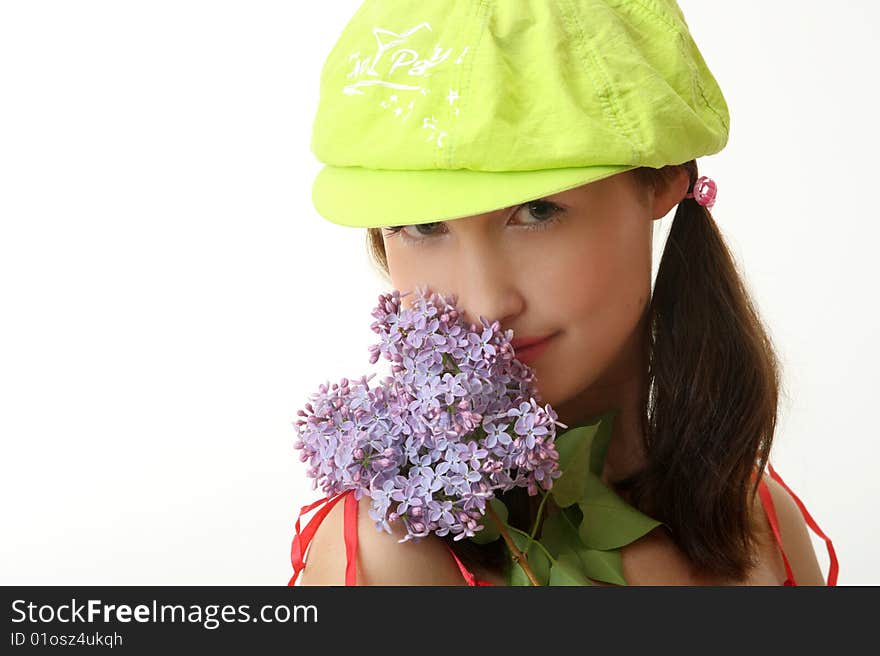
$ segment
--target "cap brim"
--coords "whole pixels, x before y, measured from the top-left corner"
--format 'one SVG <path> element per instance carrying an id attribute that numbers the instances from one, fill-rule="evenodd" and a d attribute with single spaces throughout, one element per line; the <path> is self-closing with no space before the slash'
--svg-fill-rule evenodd
<path id="1" fill-rule="evenodd" d="M 319 214 L 331 222 L 344 226 L 365 228 L 420 224 L 454 219 L 492 211 L 530 201 L 637 168 L 637 165 L 598 166 L 527 171 L 481 171 L 466 169 L 410 170 L 371 169 L 360 167 L 337 167 L 328 165 L 321 169 L 313 182 L 312 201 Z"/>

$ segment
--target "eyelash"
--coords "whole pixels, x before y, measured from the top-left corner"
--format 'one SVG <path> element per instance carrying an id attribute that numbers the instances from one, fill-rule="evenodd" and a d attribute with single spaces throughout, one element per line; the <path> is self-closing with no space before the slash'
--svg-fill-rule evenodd
<path id="1" fill-rule="evenodd" d="M 527 230 L 541 230 L 546 229 L 560 220 L 560 214 L 564 213 L 564 209 L 550 201 L 539 200 L 521 204 L 516 210 L 518 213 L 520 209 L 533 205 L 540 205 L 545 206 L 550 209 L 553 213 L 550 218 L 545 219 L 537 223 L 523 226 Z M 386 227 L 384 230 L 388 236 L 398 235 L 406 243 L 417 245 L 422 245 L 431 239 L 435 235 L 426 235 L 420 238 L 414 238 L 409 236 L 403 231 L 408 225 Z"/>

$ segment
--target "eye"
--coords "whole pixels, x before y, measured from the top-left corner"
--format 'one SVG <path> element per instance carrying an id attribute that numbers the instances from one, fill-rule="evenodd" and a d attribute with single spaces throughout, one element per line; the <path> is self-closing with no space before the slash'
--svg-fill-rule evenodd
<path id="1" fill-rule="evenodd" d="M 526 209 L 528 210 L 527 214 L 532 218 L 539 219 L 537 223 L 527 225 L 528 228 L 543 228 L 559 219 L 558 215 L 564 212 L 563 208 L 550 201 L 542 200 L 534 200 L 521 205 L 517 210 L 516 214 L 519 214 L 521 210 Z"/>
<path id="2" fill-rule="evenodd" d="M 553 202 L 542 200 L 533 200 L 519 206 L 513 216 L 525 215 L 538 221 L 524 224 L 523 228 L 533 230 L 546 228 L 560 220 L 560 216 L 565 210 Z M 420 245 L 429 241 L 431 237 L 442 233 L 438 228 L 446 222 L 437 222 L 388 227 L 384 228 L 386 235 L 391 236 L 399 234 L 404 242 L 416 245 Z M 410 228 L 414 229 L 416 237 L 412 232 L 406 232 Z M 522 210 L 528 210 L 524 214 Z"/>
<path id="3" fill-rule="evenodd" d="M 400 234 L 404 241 L 409 242 L 418 242 L 423 241 L 423 237 L 428 237 L 437 234 L 435 227 L 441 225 L 442 222 L 434 222 L 430 223 L 418 224 L 395 226 L 385 228 L 386 234 L 391 235 Z M 405 230 L 409 228 L 413 228 L 420 237 L 413 237 Z"/>

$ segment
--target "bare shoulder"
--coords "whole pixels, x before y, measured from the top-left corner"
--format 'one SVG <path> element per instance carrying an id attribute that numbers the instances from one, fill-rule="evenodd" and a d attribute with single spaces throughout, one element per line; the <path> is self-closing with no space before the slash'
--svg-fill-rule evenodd
<path id="1" fill-rule="evenodd" d="M 417 541 L 397 542 L 407 533 L 400 522 L 392 523 L 393 533 L 389 534 L 376 528 L 375 523 L 368 513 L 372 499 L 365 495 L 358 501 L 358 547 L 356 557 L 357 585 L 390 586 L 435 586 L 464 585 L 465 581 L 446 545 L 440 538 L 432 535 Z M 301 576 L 301 586 L 345 586 L 346 552 L 344 538 L 344 500 L 340 500 L 329 512 L 315 532 L 306 559 L 306 565 Z"/>
<path id="2" fill-rule="evenodd" d="M 796 581 L 798 585 L 825 585 L 825 580 L 818 562 L 811 540 L 808 527 L 800 510 L 791 495 L 775 480 L 766 475 L 764 479 L 770 492 L 778 520 L 780 536 L 785 553 L 789 561 Z"/>
<path id="3" fill-rule="evenodd" d="M 778 548 L 765 518 L 759 525 L 763 527 L 759 536 L 765 561 L 753 571 L 746 582 L 735 582 L 699 574 L 663 525 L 659 526 L 621 550 L 623 574 L 629 585 L 654 585 L 658 586 L 691 585 L 772 585 L 771 580 L 776 581 L 785 574 Z M 776 511 L 782 543 L 798 585 L 824 585 L 825 581 L 816 557 L 804 518 L 793 498 L 776 480 L 764 476 Z M 756 496 L 755 511 L 764 515 L 763 505 Z"/>
<path id="4" fill-rule="evenodd" d="M 690 586 L 708 584 L 696 576 L 689 561 L 668 533 L 664 526 L 658 526 L 634 542 L 624 547 L 621 551 L 622 568 L 624 578 L 630 586 Z"/>

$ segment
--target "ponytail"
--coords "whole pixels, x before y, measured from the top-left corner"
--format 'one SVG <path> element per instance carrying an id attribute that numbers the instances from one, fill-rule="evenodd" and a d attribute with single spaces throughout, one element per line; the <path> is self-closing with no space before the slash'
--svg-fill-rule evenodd
<path id="1" fill-rule="evenodd" d="M 614 484 L 630 493 L 631 503 L 669 526 L 677 544 L 702 572 L 741 581 L 755 563 L 752 511 L 757 486 L 768 459 L 775 429 L 780 379 L 777 357 L 731 254 L 709 210 L 690 197 L 678 205 L 659 266 L 646 324 L 649 361 L 643 431 L 649 461 L 645 469 Z M 661 183 L 672 166 L 661 169 L 637 169 L 639 177 L 649 184 Z M 691 192 L 698 175 L 695 160 L 680 165 L 689 172 Z"/>

